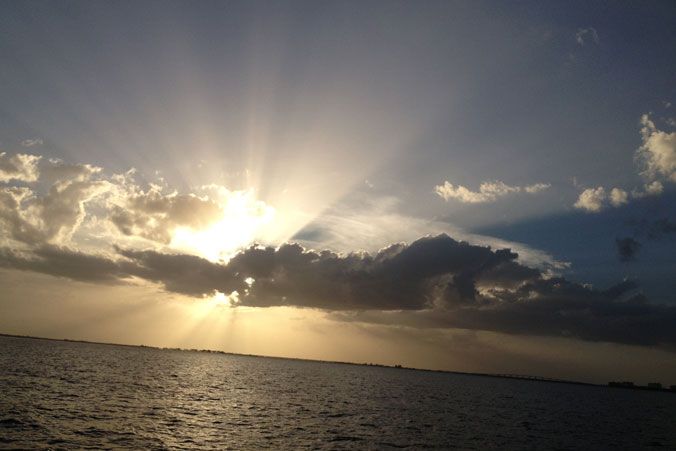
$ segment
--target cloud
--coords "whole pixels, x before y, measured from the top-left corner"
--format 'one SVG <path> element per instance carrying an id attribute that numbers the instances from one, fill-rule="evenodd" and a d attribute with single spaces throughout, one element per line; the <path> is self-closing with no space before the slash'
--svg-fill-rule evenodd
<path id="1" fill-rule="evenodd" d="M 662 218 L 657 220 L 650 220 L 644 219 L 640 221 L 631 221 L 630 224 L 634 226 L 634 236 L 652 241 L 662 239 L 676 233 L 676 223 L 672 222 L 669 218 Z M 623 262 L 632 261 L 636 259 L 636 253 L 642 248 L 643 243 L 634 238 L 627 237 L 625 238 L 616 238 L 616 243 L 619 259 Z"/>
<path id="2" fill-rule="evenodd" d="M 676 132 L 667 133 L 657 129 L 654 123 L 646 113 L 641 117 L 641 134 L 643 142 L 642 146 L 636 151 L 636 158 L 646 167 L 642 174 L 650 179 L 661 177 L 672 182 L 676 182 Z"/>
<path id="3" fill-rule="evenodd" d="M 0 230 L 4 231 L 3 236 L 5 240 L 10 239 L 32 245 L 49 242 L 56 243 L 62 243 L 70 238 L 86 216 L 85 204 L 98 196 L 107 192 L 111 189 L 111 184 L 105 181 L 92 181 L 84 179 L 74 179 L 55 183 L 45 195 L 39 195 L 27 188 L 17 187 L 0 187 Z"/>
<path id="4" fill-rule="evenodd" d="M 128 275 L 161 284 L 169 291 L 196 297 L 210 296 L 219 292 L 229 294 L 235 291 L 243 290 L 248 286 L 245 275 L 240 274 L 231 267 L 219 263 L 215 263 L 197 256 L 181 254 L 165 254 L 150 250 L 140 251 L 116 248 L 117 252 L 128 260 L 120 265 L 126 269 Z"/>
<path id="5" fill-rule="evenodd" d="M 473 234 L 442 220 L 431 220 L 402 214 L 398 206 L 398 199 L 391 197 L 360 197 L 355 201 L 348 199 L 346 203 L 334 204 L 294 235 L 291 239 L 306 247 L 330 249 L 337 252 L 347 253 L 357 250 L 363 250 L 373 253 L 398 241 L 413 242 L 421 236 L 447 234 L 457 239 L 481 246 L 489 246 L 493 248 L 509 248 L 518 253 L 520 262 L 543 270 L 557 272 L 568 267 L 569 263 L 555 260 L 551 255 L 539 250 L 520 243 L 483 235 Z"/>
<path id="6" fill-rule="evenodd" d="M 101 172 L 101 168 L 89 165 L 69 164 L 54 160 L 42 165 L 38 168 L 37 164 L 42 158 L 38 156 L 15 155 L 8 160 L 12 161 L 16 157 L 31 157 L 19 159 L 25 163 L 23 172 L 29 174 L 23 181 L 39 182 L 29 188 L 12 186 L 0 187 L 0 232 L 0 242 L 14 241 L 34 246 L 47 243 L 64 244 L 71 238 L 87 216 L 86 205 L 113 190 L 114 184 L 105 180 L 94 180 L 93 177 Z"/>
<path id="7" fill-rule="evenodd" d="M 643 191 L 638 191 L 636 190 L 632 191 L 632 198 L 641 198 L 660 195 L 663 191 L 663 184 L 659 181 L 654 181 L 643 186 Z"/>
<path id="8" fill-rule="evenodd" d="M 29 252 L 12 249 L 6 247 L 0 248 L 0 267 L 20 270 L 37 272 L 57 277 L 63 277 L 78 281 L 95 283 L 118 284 L 122 279 L 130 276 L 129 268 L 124 269 L 120 264 L 104 255 L 93 255 L 80 252 L 64 247 L 45 244 L 38 247 Z"/>
<path id="9" fill-rule="evenodd" d="M 507 249 L 497 250 L 456 241 L 445 235 L 420 239 L 408 245 L 394 244 L 374 254 L 360 253 L 341 255 L 326 251 L 308 251 L 293 243 L 277 248 L 251 248 L 233 258 L 228 265 L 216 266 L 227 274 L 229 278 L 219 278 L 224 289 L 237 289 L 239 305 L 259 307 L 276 306 L 310 307 L 353 315 L 364 321 L 386 316 L 398 319 L 398 323 L 420 327 L 447 327 L 486 330 L 509 333 L 561 336 L 639 344 L 676 343 L 676 308 L 648 303 L 641 295 L 632 294 L 635 284 L 626 281 L 604 292 L 560 278 L 546 278 L 540 271 L 516 263 L 517 255 Z M 162 280 L 157 269 L 169 264 L 175 274 L 181 273 L 164 259 L 177 263 L 178 257 L 167 257 L 151 252 L 141 256 L 130 253 L 124 254 L 155 275 L 155 280 Z M 177 286 L 172 278 L 166 280 L 184 293 L 199 291 L 190 277 Z M 250 288 L 242 282 L 245 277 L 255 279 Z"/>
<path id="10" fill-rule="evenodd" d="M 597 45 L 599 42 L 598 33 L 594 27 L 590 27 L 588 28 L 582 28 L 578 29 L 575 35 L 576 41 L 578 44 L 583 45 L 585 44 L 585 40 L 587 35 L 589 35 Z"/>
<path id="11" fill-rule="evenodd" d="M 676 223 L 673 222 L 667 217 L 654 220 L 649 220 L 645 219 L 638 221 L 633 221 L 629 223 L 634 226 L 634 232 L 636 235 L 643 236 L 651 240 L 656 240 L 664 238 L 672 234 L 676 234 Z"/>
<path id="12" fill-rule="evenodd" d="M 478 192 L 474 192 L 461 185 L 455 186 L 446 180 L 443 185 L 435 186 L 435 192 L 447 201 L 451 199 L 455 199 L 463 203 L 482 203 L 493 202 L 498 198 L 513 193 L 520 192 L 522 189 L 528 193 L 533 194 L 545 190 L 551 186 L 548 184 L 540 183 L 523 187 L 508 185 L 500 181 L 486 182 L 482 183 Z"/>
<path id="13" fill-rule="evenodd" d="M 674 343 L 674 309 L 651 304 L 625 286 L 606 293 L 550 275 L 551 263 L 540 265 L 493 241 L 494 248 L 460 241 L 443 234 L 418 238 L 409 244 L 388 242 L 379 251 L 340 253 L 329 250 L 314 251 L 293 242 L 274 247 L 251 246 L 231 256 L 226 264 L 179 252 L 177 246 L 160 249 L 159 243 L 168 243 L 176 227 L 201 229 L 227 216 L 228 206 L 205 196 L 162 192 L 162 187 L 152 185 L 145 192 L 133 181 L 133 171 L 106 178 L 96 166 L 70 165 L 54 160 L 37 168 L 38 156 L 32 159 L 36 185 L 0 187 L 0 264 L 2 268 L 37 272 L 89 283 L 115 284 L 143 281 L 159 285 L 166 291 L 196 297 L 214 296 L 221 292 L 235 305 L 254 307 L 291 306 L 319 309 L 326 312 L 339 312 L 362 321 L 393 321 L 417 327 L 459 328 L 637 343 Z M 515 192 L 538 193 L 549 186 L 542 184 L 519 187 L 496 182 L 484 183 L 475 195 L 494 199 Z M 82 251 L 83 239 L 114 243 L 109 253 L 94 245 L 95 253 Z M 627 194 L 618 189 L 602 197 L 610 203 L 621 203 Z M 5 158 L 6 167 L 11 160 L 13 174 L 24 160 Z M 672 223 L 667 221 L 654 229 L 669 234 Z M 254 209 L 265 207 L 246 198 L 239 199 Z M 96 230 L 99 235 L 76 235 L 79 230 Z M 623 328 L 631 331 L 629 338 L 617 332 Z M 227 226 L 217 230 L 228 234 Z M 373 220 L 363 217 L 359 224 Z M 105 223 L 108 228 L 92 228 Z"/>
<path id="14" fill-rule="evenodd" d="M 134 181 L 134 170 L 109 177 L 103 176 L 101 168 L 87 164 L 67 164 L 60 160 L 51 159 L 38 166 L 42 157 L 20 154 L 9 157 L 0 153 L 0 181 L 37 182 L 30 187 L 0 186 L 0 245 L 23 243 L 32 246 L 48 243 L 56 245 L 68 245 L 86 220 L 89 236 L 82 237 L 91 241 L 93 233 L 99 241 L 126 242 L 141 239 L 164 245 L 172 244 L 177 232 L 185 232 L 184 237 L 190 238 L 194 232 L 202 231 L 219 222 L 223 222 L 221 229 L 226 232 L 230 223 L 239 221 L 237 233 L 249 233 L 254 222 L 243 223 L 247 217 L 267 217 L 271 215 L 270 207 L 254 199 L 251 191 L 229 191 L 217 185 L 199 188 L 210 195 L 199 196 L 195 194 L 163 193 L 163 187 L 151 183 L 145 192 Z M 189 241 L 182 244 L 183 248 L 192 247 Z M 204 238 L 202 246 L 209 246 Z"/>
<path id="15" fill-rule="evenodd" d="M 648 238 L 653 239 L 659 239 L 665 236 L 670 235 L 676 233 L 676 223 L 672 222 L 667 218 L 661 218 L 661 219 L 651 222 L 644 223 L 644 228 L 647 223 Z"/>
<path id="16" fill-rule="evenodd" d="M 506 296 L 497 303 L 487 306 L 473 304 L 460 309 L 448 309 L 382 312 L 378 311 L 338 312 L 332 315 L 336 319 L 385 324 L 396 324 L 422 328 L 457 328 L 473 330 L 482 330 L 519 335 L 553 336 L 636 345 L 651 346 L 665 345 L 671 350 L 676 342 L 676 307 L 663 304 L 651 304 L 641 295 L 630 295 L 636 286 L 630 282 L 623 282 L 608 290 L 601 291 L 559 279 L 541 279 L 523 286 L 511 296 Z"/>
<path id="17" fill-rule="evenodd" d="M 23 147 L 29 147 L 42 146 L 44 143 L 42 139 L 40 138 L 33 138 L 29 139 L 25 139 L 19 144 Z"/>
<path id="18" fill-rule="evenodd" d="M 613 188 L 608 195 L 604 187 L 601 186 L 596 188 L 590 188 L 586 189 L 579 195 L 578 200 L 574 203 L 574 207 L 585 210 L 589 212 L 599 212 L 606 206 L 606 202 L 608 202 L 614 207 L 619 207 L 628 203 L 629 196 L 627 192 L 619 188 Z M 633 197 L 637 197 L 649 195 L 644 193 L 637 193 L 632 193 Z M 653 188 L 646 186 L 646 190 Z"/>
<path id="19" fill-rule="evenodd" d="M 635 161 L 644 167 L 640 174 L 649 180 L 644 184 L 642 189 L 632 189 L 631 198 L 638 199 L 662 194 L 664 188 L 663 181 L 669 181 L 676 182 L 676 132 L 668 133 L 658 130 L 648 114 L 644 114 L 641 119 L 641 135 L 643 143 L 640 148 L 636 150 Z M 580 195 L 574 206 L 591 212 L 598 212 L 602 210 L 607 200 L 614 208 L 629 203 L 629 195 L 625 190 L 614 187 L 608 195 L 603 187 L 585 189 Z"/>
<path id="20" fill-rule="evenodd" d="M 207 198 L 201 198 L 193 194 L 181 195 L 175 192 L 167 195 L 161 193 L 157 187 L 152 187 L 148 192 L 126 193 L 119 196 L 112 206 L 109 218 L 121 233 L 128 236 L 137 236 L 165 244 L 171 243 L 176 228 L 184 227 L 196 230 L 202 230 L 220 220 L 223 216 L 223 211 L 218 203 Z"/>
<path id="21" fill-rule="evenodd" d="M 117 256 L 89 255 L 61 247 L 44 245 L 30 251 L 16 251 L 6 247 L 0 250 L 0 267 L 42 272 L 56 276 L 97 283 L 118 283 L 137 278 L 160 284 L 168 291 L 199 297 L 225 293 L 235 305 L 255 307 L 287 306 L 313 308 L 333 313 L 333 319 L 404 325 L 421 328 L 457 328 L 543 336 L 575 337 L 586 340 L 646 345 L 676 344 L 676 307 L 649 303 L 641 294 L 635 294 L 636 284 L 627 280 L 605 291 L 559 278 L 549 278 L 539 270 L 517 263 L 517 254 L 507 249 L 496 250 L 455 240 L 446 235 L 422 237 L 409 245 L 401 243 L 391 245 L 374 254 L 363 252 L 347 254 L 307 250 L 297 244 L 285 244 L 277 248 L 253 246 L 239 253 L 226 264 L 212 262 L 196 256 L 116 248 Z"/>
<path id="22" fill-rule="evenodd" d="M 617 188 L 613 188 L 609 196 L 610 202 L 614 207 L 618 207 L 624 204 L 628 203 L 628 196 L 627 192 L 621 189 Z"/>
<path id="23" fill-rule="evenodd" d="M 42 157 L 33 155 L 21 154 L 16 154 L 8 157 L 4 151 L 0 155 L 0 182 L 7 183 L 13 180 L 30 183 L 38 180 L 39 176 L 38 163 Z"/>
<path id="24" fill-rule="evenodd" d="M 550 188 L 552 184 L 544 183 L 539 183 L 535 184 L 524 187 L 524 189 L 527 193 L 534 194 L 545 190 Z"/>
<path id="25" fill-rule="evenodd" d="M 93 176 L 102 172 L 102 168 L 86 164 L 67 164 L 58 160 L 51 160 L 49 165 L 43 165 L 40 169 L 40 179 L 50 183 L 65 181 L 85 181 L 90 180 Z"/>
<path id="26" fill-rule="evenodd" d="M 615 238 L 616 245 L 620 261 L 625 262 L 631 261 L 635 260 L 635 256 L 642 246 L 642 244 L 636 240 L 630 237 L 623 238 Z"/>
<path id="27" fill-rule="evenodd" d="M 606 199 L 606 193 L 604 187 L 593 188 L 585 189 L 579 196 L 578 200 L 575 202 L 574 207 L 592 212 L 598 212 L 602 209 L 604 200 Z"/>

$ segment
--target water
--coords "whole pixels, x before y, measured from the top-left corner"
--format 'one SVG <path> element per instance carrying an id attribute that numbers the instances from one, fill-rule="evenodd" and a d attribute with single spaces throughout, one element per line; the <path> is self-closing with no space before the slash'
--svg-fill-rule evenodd
<path id="1" fill-rule="evenodd" d="M 0 337 L 0 449 L 145 449 L 154 450 L 245 449 L 532 449 L 676 449 L 676 398 L 674 394 L 375 367 L 120 346 Z"/>

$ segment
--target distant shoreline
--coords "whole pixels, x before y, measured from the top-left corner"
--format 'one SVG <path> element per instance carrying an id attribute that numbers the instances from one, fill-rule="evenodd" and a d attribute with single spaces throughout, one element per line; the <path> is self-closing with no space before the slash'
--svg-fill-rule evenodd
<path id="1" fill-rule="evenodd" d="M 600 384 L 543 377 L 528 375 L 479 373 L 407 367 L 400 365 L 389 365 L 373 363 L 363 363 L 339 361 L 261 355 L 230 352 L 220 350 L 175 348 L 102 342 L 62 338 L 53 338 L 1 333 L 0 337 L 5 337 L 40 340 L 114 346 L 188 352 L 196 352 L 262 358 L 292 360 L 333 364 L 364 366 L 430 372 L 475 376 L 509 379 L 517 379 L 531 381 L 558 383 L 609 388 L 652 391 L 676 393 L 676 390 L 667 388 L 658 388 L 636 385 L 613 385 L 617 383 Z"/>

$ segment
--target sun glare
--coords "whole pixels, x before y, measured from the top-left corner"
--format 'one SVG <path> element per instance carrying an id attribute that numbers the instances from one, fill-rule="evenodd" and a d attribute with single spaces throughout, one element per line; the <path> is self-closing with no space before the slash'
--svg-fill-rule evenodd
<path id="1" fill-rule="evenodd" d="M 275 209 L 260 201 L 255 201 L 252 190 L 237 192 L 223 192 L 221 202 L 224 213 L 222 217 L 218 222 L 203 230 L 197 231 L 187 228 L 180 228 L 175 231 L 172 245 L 180 249 L 188 249 L 201 256 L 211 261 L 227 261 L 239 250 L 251 244 L 256 240 L 265 239 L 265 230 L 275 218 Z"/>
<path id="2" fill-rule="evenodd" d="M 209 298 L 209 303 L 213 306 L 233 306 L 239 302 L 239 293 L 236 291 L 234 291 L 228 295 L 218 292 L 213 297 Z"/>

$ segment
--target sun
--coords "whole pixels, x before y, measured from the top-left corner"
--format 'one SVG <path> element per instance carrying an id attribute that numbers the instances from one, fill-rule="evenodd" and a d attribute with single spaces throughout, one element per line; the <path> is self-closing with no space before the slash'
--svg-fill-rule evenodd
<path id="1" fill-rule="evenodd" d="M 196 230 L 184 227 L 176 229 L 172 240 L 172 247 L 182 250 L 188 250 L 195 254 L 214 262 L 226 262 L 237 252 L 258 240 L 265 240 L 265 232 L 275 220 L 276 214 L 275 208 L 253 198 L 255 192 L 251 189 L 244 191 L 225 191 L 221 192 L 219 203 L 222 207 L 223 215 L 218 221 L 202 230 Z"/>

